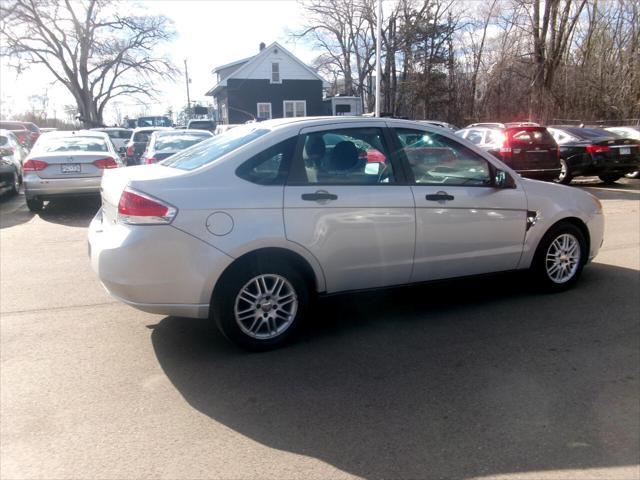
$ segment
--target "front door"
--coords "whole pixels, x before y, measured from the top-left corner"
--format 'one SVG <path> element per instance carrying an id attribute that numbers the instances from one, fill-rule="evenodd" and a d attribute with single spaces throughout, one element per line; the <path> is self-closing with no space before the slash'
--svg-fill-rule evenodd
<path id="1" fill-rule="evenodd" d="M 363 122 L 344 128 L 334 126 L 314 127 L 302 130 L 298 148 L 284 193 L 284 218 L 287 238 L 305 247 L 319 260 L 325 275 L 328 293 L 406 283 L 410 280 L 415 242 L 415 217 L 413 195 L 409 186 L 401 183 L 402 174 L 390 158 L 384 128 Z"/>
<path id="2" fill-rule="evenodd" d="M 521 188 L 495 188 L 491 179 L 493 170 L 488 161 L 465 146 L 443 135 L 415 129 L 395 129 L 400 150 L 400 156 L 407 165 L 409 180 L 416 204 L 416 248 L 412 281 L 425 281 L 516 269 L 521 257 L 526 229 L 526 198 Z"/>

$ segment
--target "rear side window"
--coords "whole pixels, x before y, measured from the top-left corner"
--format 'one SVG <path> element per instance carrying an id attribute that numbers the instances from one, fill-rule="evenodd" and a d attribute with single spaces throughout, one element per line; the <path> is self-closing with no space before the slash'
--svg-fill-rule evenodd
<path id="1" fill-rule="evenodd" d="M 295 149 L 297 137 L 293 137 L 269 148 L 251 158 L 244 163 L 236 170 L 236 174 L 241 178 L 250 182 L 262 185 L 283 185 L 286 180 L 289 168 Z"/>
<path id="2" fill-rule="evenodd" d="M 0 146 L 4 146 L 8 144 L 9 142 L 7 137 L 5 136 L 0 136 Z"/>

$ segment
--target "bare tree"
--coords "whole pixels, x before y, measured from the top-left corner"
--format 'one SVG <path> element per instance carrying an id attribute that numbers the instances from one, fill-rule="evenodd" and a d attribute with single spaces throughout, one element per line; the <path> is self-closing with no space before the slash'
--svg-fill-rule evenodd
<path id="1" fill-rule="evenodd" d="M 105 108 L 112 99 L 125 96 L 136 97 L 151 97 L 155 94 L 154 83 L 159 80 L 172 78 L 176 71 L 170 61 L 154 52 L 158 45 L 173 38 L 174 34 L 171 21 L 163 16 L 128 16 L 121 14 L 125 8 L 125 3 L 106 0 L 7 0 L 2 2 L 0 18 L 0 33 L 4 38 L 0 53 L 12 57 L 16 62 L 14 66 L 21 72 L 33 65 L 42 65 L 69 90 L 76 102 L 80 118 L 87 127 L 101 125 Z"/>

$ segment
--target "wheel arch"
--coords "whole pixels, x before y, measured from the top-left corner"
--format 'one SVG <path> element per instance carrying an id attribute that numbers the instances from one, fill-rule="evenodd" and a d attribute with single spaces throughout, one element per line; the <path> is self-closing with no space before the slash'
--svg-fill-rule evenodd
<path id="1" fill-rule="evenodd" d="M 316 292 L 324 290 L 324 278 L 321 272 L 317 272 L 309 261 L 301 254 L 290 249 L 279 247 L 264 247 L 247 252 L 236 258 L 227 266 L 219 277 L 215 284 L 211 295 L 215 295 L 216 289 L 224 280 L 226 276 L 231 274 L 237 269 L 248 264 L 258 264 L 263 261 L 283 260 L 296 266 L 300 271 L 309 284 L 310 289 Z"/>
<path id="2" fill-rule="evenodd" d="M 548 228 L 540 238 L 536 246 L 534 258 L 538 255 L 539 251 L 540 245 L 547 234 L 559 225 L 563 223 L 568 223 L 573 225 L 577 227 L 582 233 L 586 243 L 586 255 L 583 256 L 583 262 L 587 262 L 591 246 L 591 242 L 589 230 L 587 226 L 583 220 L 577 217 L 570 216 L 559 219 Z"/>

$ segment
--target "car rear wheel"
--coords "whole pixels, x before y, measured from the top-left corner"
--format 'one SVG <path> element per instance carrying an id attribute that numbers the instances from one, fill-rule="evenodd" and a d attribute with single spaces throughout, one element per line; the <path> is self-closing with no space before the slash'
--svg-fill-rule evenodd
<path id="1" fill-rule="evenodd" d="M 562 222 L 553 227 L 545 234 L 538 247 L 532 266 L 532 272 L 539 284 L 544 290 L 552 292 L 562 291 L 568 289 L 577 281 L 586 262 L 587 254 L 586 241 L 582 232 L 578 227 L 570 223 Z"/>
<path id="2" fill-rule="evenodd" d="M 308 305 L 309 297 L 309 287 L 301 273 L 286 262 L 268 261 L 241 265 L 234 267 L 221 278 L 213 298 L 211 311 L 218 327 L 225 337 L 242 348 L 257 351 L 274 349 L 284 345 L 300 324 Z"/>
<path id="3" fill-rule="evenodd" d="M 41 211 L 43 208 L 44 204 L 43 200 L 36 197 L 32 197 L 26 199 L 27 206 L 30 211 L 35 212 Z"/>
<path id="4" fill-rule="evenodd" d="M 559 183 L 567 185 L 572 181 L 573 177 L 569 168 L 565 160 L 564 159 L 560 159 L 561 170 L 556 181 Z"/>
<path id="5" fill-rule="evenodd" d="M 598 176 L 602 182 L 608 184 L 616 182 L 617 180 L 621 178 L 621 175 L 617 174 L 602 174 Z"/>
<path id="6" fill-rule="evenodd" d="M 14 171 L 13 175 L 13 179 L 11 189 L 11 194 L 18 194 L 19 192 L 21 181 L 20 177 L 17 171 Z"/>

